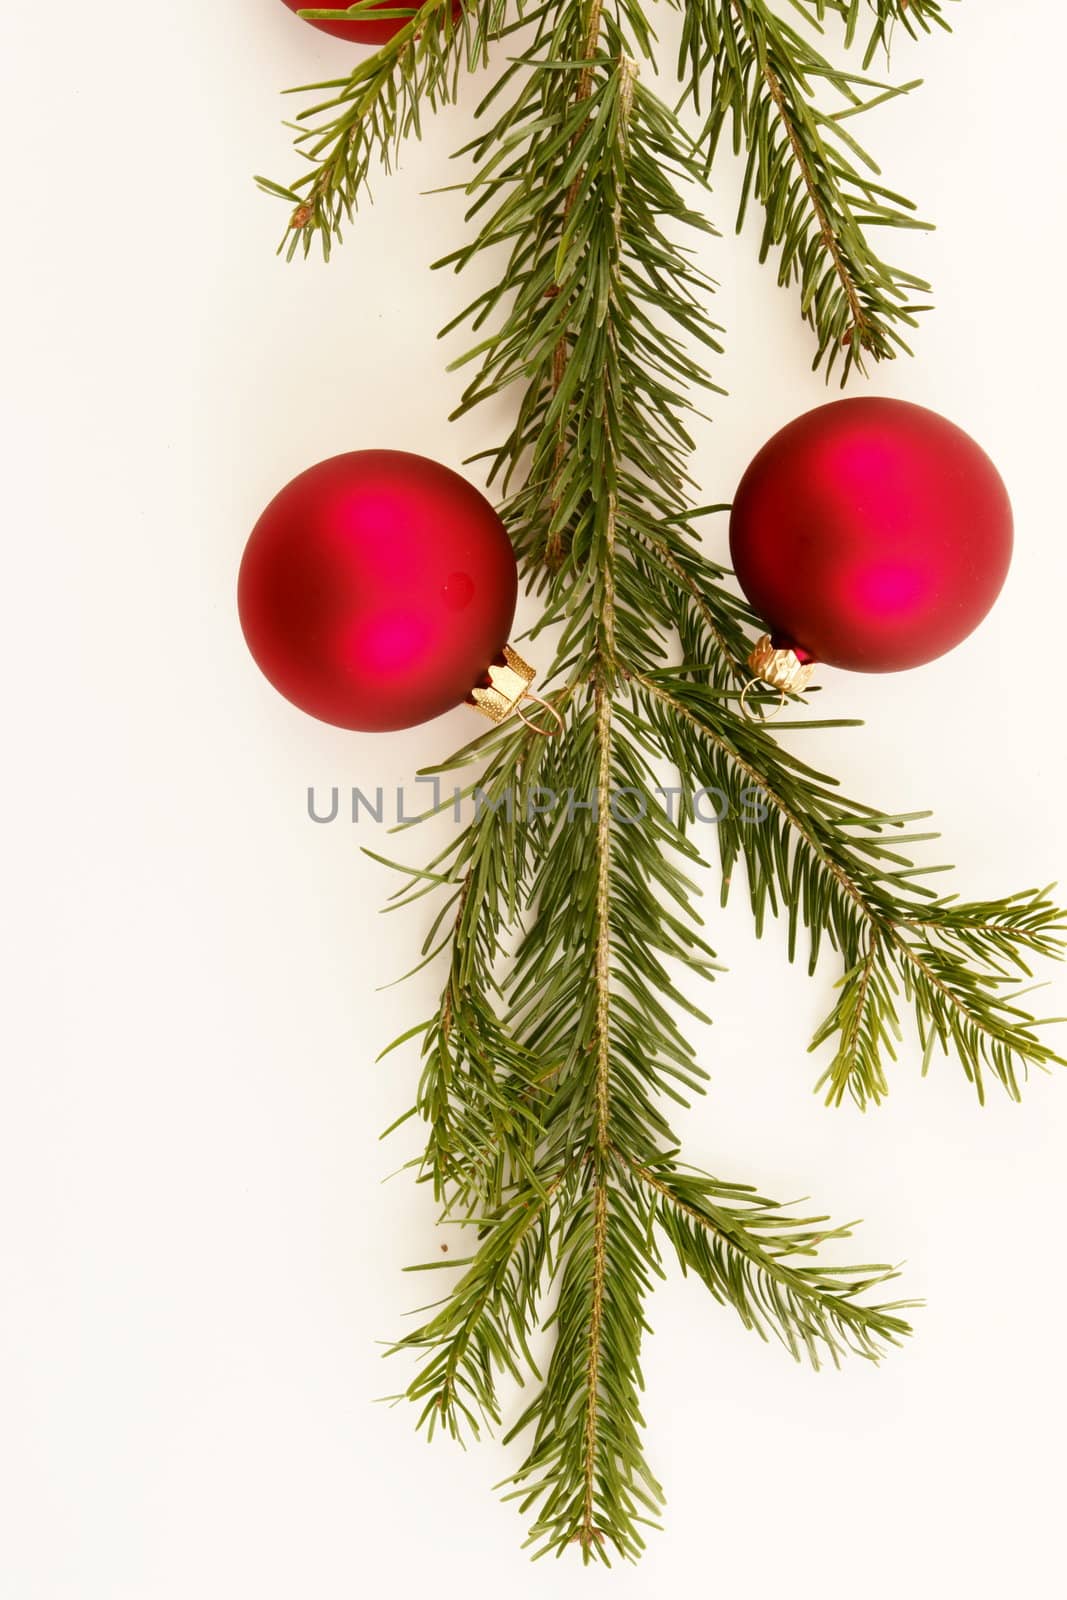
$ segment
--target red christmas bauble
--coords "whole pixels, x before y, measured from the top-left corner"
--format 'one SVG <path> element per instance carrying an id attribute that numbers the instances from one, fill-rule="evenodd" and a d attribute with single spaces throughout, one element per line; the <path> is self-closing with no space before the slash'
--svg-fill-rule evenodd
<path id="1" fill-rule="evenodd" d="M 365 450 L 332 457 L 303 472 L 282 489 L 262 513 L 246 545 L 237 585 L 241 626 L 254 659 L 274 687 L 301 709 L 330 724 L 361 731 L 393 730 L 419 724 L 465 701 L 501 653 L 512 623 L 517 597 L 517 560 L 504 526 L 490 503 L 460 475 L 425 457 L 400 451 Z"/>
<path id="2" fill-rule="evenodd" d="M 313 26 L 330 35 L 352 42 L 379 45 L 391 39 L 411 18 L 397 17 L 375 20 L 369 13 L 354 20 L 307 19 Z M 370 9 L 398 10 L 408 8 L 415 11 L 422 0 L 380 0 L 379 5 Z M 293 12 L 313 8 L 312 0 L 284 0 L 284 4 Z M 457 19 L 462 7 L 462 0 L 454 0 L 452 10 L 453 20 Z M 337 9 L 344 9 L 342 0 L 338 0 Z M 324 0 L 323 9 L 330 1 Z"/>
<path id="3" fill-rule="evenodd" d="M 802 415 L 773 436 L 752 461 L 739 486 L 731 514 L 730 543 L 734 569 L 748 600 L 768 625 L 775 645 L 794 649 L 801 658 L 868 673 L 898 670 L 926 663 L 960 643 L 985 617 L 1000 591 L 1010 564 L 1013 536 L 1012 508 L 1003 481 L 987 454 L 962 429 L 923 407 L 893 399 L 859 398 L 827 404 Z"/>

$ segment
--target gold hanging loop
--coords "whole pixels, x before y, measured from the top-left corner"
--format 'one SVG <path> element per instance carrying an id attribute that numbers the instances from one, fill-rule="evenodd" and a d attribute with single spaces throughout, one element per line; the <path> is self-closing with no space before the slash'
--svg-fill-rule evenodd
<path id="1" fill-rule="evenodd" d="M 755 707 L 750 703 L 748 697 L 751 691 L 757 687 L 769 687 L 761 679 L 753 677 L 746 682 L 741 692 L 739 702 L 742 713 L 747 720 L 755 722 L 773 721 L 780 715 L 787 702 L 787 695 L 784 689 L 779 689 L 779 699 L 773 709 L 768 710 L 761 706 Z"/>
<path id="2" fill-rule="evenodd" d="M 524 699 L 515 706 L 515 714 L 531 731 L 543 737 L 556 737 L 564 731 L 564 723 L 562 715 L 556 707 L 541 697 L 528 691 Z M 555 721 L 555 727 L 545 727 L 534 721 L 523 709 L 527 701 L 542 708 Z"/>
<path id="3" fill-rule="evenodd" d="M 754 676 L 745 684 L 740 696 L 740 708 L 744 716 L 750 721 L 766 721 L 775 719 L 784 709 L 788 696 L 802 693 L 813 677 L 817 663 L 813 661 L 802 661 L 794 650 L 775 646 L 769 634 L 764 634 L 757 641 L 747 659 L 747 664 Z M 779 690 L 780 700 L 772 711 L 755 711 L 747 696 L 756 684 L 763 684 Z"/>

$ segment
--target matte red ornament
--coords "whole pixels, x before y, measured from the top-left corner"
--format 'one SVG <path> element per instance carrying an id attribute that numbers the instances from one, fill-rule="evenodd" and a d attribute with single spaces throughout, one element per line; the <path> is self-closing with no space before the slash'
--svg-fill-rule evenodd
<path id="1" fill-rule="evenodd" d="M 396 17 L 377 20 L 369 12 L 357 19 L 349 20 L 304 19 L 325 33 L 352 42 L 379 45 L 388 41 L 408 23 L 410 17 Z M 405 0 L 380 0 L 379 5 L 372 7 L 371 11 L 380 9 L 397 11 L 405 8 Z M 293 12 L 315 8 L 312 0 L 284 0 L 284 4 Z M 458 17 L 462 8 L 462 0 L 454 0 L 452 11 L 453 21 Z M 419 0 L 409 0 L 408 8 L 413 11 L 418 9 Z M 337 9 L 344 10 L 344 5 L 338 0 Z M 329 0 L 324 0 L 323 9 L 329 4 Z"/>
<path id="2" fill-rule="evenodd" d="M 248 540 L 238 578 L 240 624 L 254 659 L 277 690 L 304 711 L 330 724 L 361 731 L 395 730 L 424 722 L 467 700 L 505 647 L 517 600 L 517 560 L 504 526 L 490 503 L 460 475 L 426 457 L 399 451 L 367 450 L 331 457 L 296 476 L 267 506 Z"/>
<path id="3" fill-rule="evenodd" d="M 990 610 L 1003 584 L 1011 559 L 1013 528 L 1010 500 L 996 466 L 969 435 L 933 411 L 895 399 L 861 398 L 830 403 L 802 415 L 773 436 L 754 458 L 739 486 L 731 514 L 730 547 L 736 575 L 751 605 L 769 626 L 775 646 L 796 651 L 799 658 L 864 672 L 895 671 L 929 662 L 967 638 Z"/>

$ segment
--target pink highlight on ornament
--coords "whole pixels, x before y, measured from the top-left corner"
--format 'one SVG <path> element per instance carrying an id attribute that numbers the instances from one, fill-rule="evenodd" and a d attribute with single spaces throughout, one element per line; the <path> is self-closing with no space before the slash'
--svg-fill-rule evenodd
<path id="1" fill-rule="evenodd" d="M 430 632 L 424 619 L 408 613 L 370 615 L 362 617 L 348 631 L 342 651 L 345 662 L 361 673 L 395 673 L 412 669 L 417 671 L 430 637 Z"/>
<path id="2" fill-rule="evenodd" d="M 852 601 L 871 613 L 872 619 L 910 612 L 926 598 L 927 586 L 925 575 L 914 568 L 893 563 L 875 564 L 852 573 L 843 587 L 850 591 Z"/>

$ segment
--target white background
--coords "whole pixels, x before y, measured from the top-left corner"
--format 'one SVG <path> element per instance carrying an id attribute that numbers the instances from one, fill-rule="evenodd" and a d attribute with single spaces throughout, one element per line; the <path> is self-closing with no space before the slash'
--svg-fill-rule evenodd
<path id="1" fill-rule="evenodd" d="M 1058 1588 L 1064 1427 L 1062 1231 L 1067 1085 L 1060 1073 L 979 1111 L 956 1065 L 941 1060 L 924 1083 L 909 1044 L 888 1107 L 867 1116 L 822 1108 L 804 1045 L 831 997 L 831 965 L 812 982 L 784 962 L 777 928 L 757 947 L 741 900 L 712 925 L 726 962 L 704 1046 L 712 1092 L 683 1122 L 689 1158 L 786 1199 L 805 1194 L 840 1219 L 863 1215 L 860 1258 L 906 1260 L 905 1290 L 927 1299 L 912 1344 L 883 1366 L 814 1375 L 752 1337 L 696 1285 L 670 1279 L 656 1294 L 646 1355 L 648 1450 L 669 1494 L 667 1525 L 640 1568 L 605 1573 L 527 1563 L 517 1513 L 491 1492 L 511 1458 L 493 1441 L 467 1453 L 414 1437 L 411 1414 L 373 1403 L 401 1377 L 378 1357 L 427 1283 L 398 1271 L 440 1245 L 426 1191 L 385 1178 L 412 1149 L 376 1135 L 410 1100 L 416 1067 L 409 1053 L 372 1066 L 377 1048 L 427 1010 L 438 974 L 383 992 L 418 948 L 422 916 L 378 918 L 390 875 L 358 853 L 383 833 L 306 820 L 306 785 L 396 783 L 473 732 L 464 711 L 402 736 L 361 739 L 306 720 L 273 695 L 247 659 L 235 620 L 234 576 L 247 530 L 276 488 L 313 460 L 360 445 L 405 446 L 454 464 L 499 434 L 503 412 L 446 425 L 459 386 L 434 335 L 473 288 L 426 268 L 462 237 L 461 200 L 421 193 L 459 175 L 445 157 L 465 139 L 471 101 L 433 122 L 330 266 L 285 264 L 272 254 L 284 212 L 253 189 L 250 173 L 292 174 L 279 88 L 343 70 L 349 48 L 317 35 L 274 0 L 57 2 L 2 7 L 3 317 L 4 1045 L 0 1156 L 0 1592 L 14 1600 L 340 1600 L 359 1593 L 649 1596 L 698 1587 L 723 1596 L 1053 1593 Z M 1062 95 L 1055 77 L 1067 46 L 1063 7 L 1020 0 L 1009 9 L 966 0 L 954 36 L 898 46 L 893 73 L 928 78 L 921 93 L 868 119 L 866 138 L 940 231 L 890 241 L 900 257 L 936 282 L 938 309 L 917 335 L 917 359 L 878 371 L 868 389 L 928 403 L 968 427 L 1000 462 L 1017 507 L 1017 558 L 1002 601 L 972 642 L 926 670 L 880 680 L 825 672 L 821 710 L 870 720 L 808 747 L 855 791 L 891 809 L 935 806 L 965 893 L 997 893 L 1054 879 L 1064 862 L 1063 525 Z M 696 470 L 707 500 L 723 500 L 766 435 L 825 395 L 794 305 L 731 232 L 737 173 L 726 164 L 711 205 L 727 236 L 705 248 L 729 338 L 713 426 L 701 429 Z M 1062 975 L 1037 1007 L 1066 1010 Z"/>

